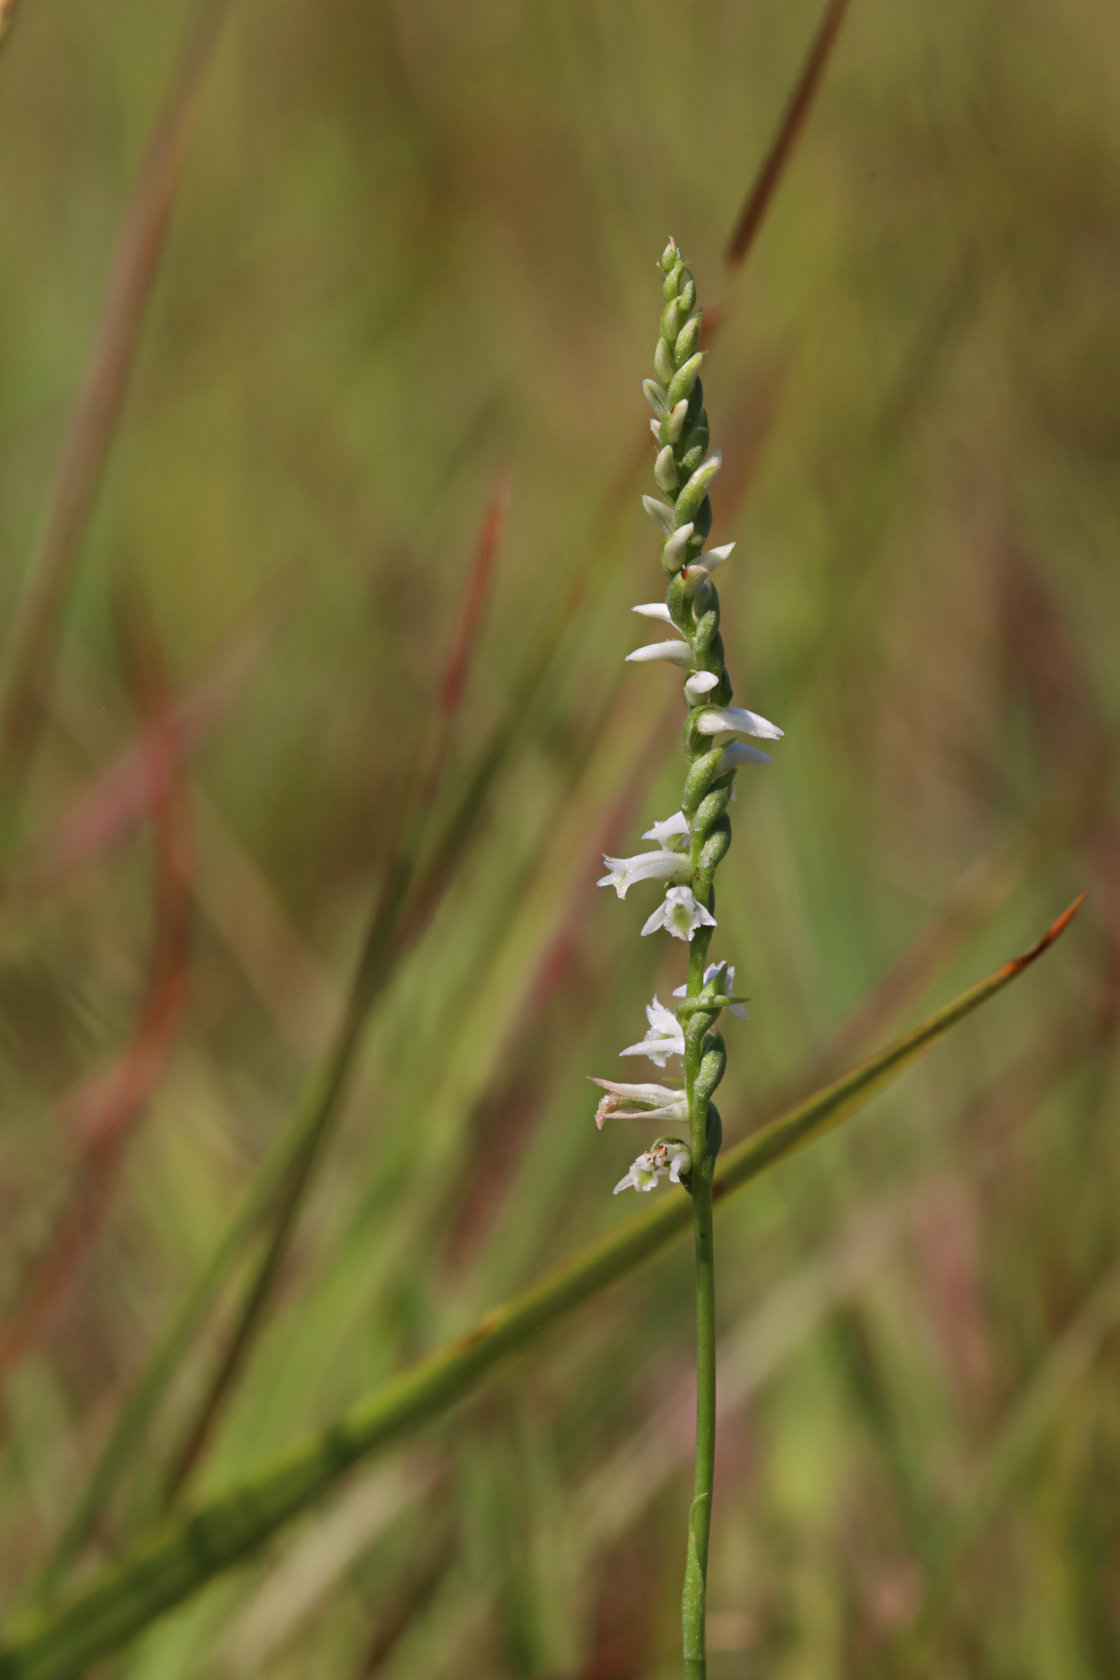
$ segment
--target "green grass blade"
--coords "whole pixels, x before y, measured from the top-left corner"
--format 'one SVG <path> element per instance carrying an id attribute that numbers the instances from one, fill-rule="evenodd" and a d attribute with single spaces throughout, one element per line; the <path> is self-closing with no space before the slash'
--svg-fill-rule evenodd
<path id="1" fill-rule="evenodd" d="M 474 1328 L 384 1384 L 318 1437 L 303 1443 L 209 1501 L 54 1614 L 46 1614 L 12 1629 L 0 1652 L 0 1680 L 70 1680 L 97 1658 L 114 1650 L 251 1553 L 328 1490 L 354 1463 L 441 1413 L 464 1396 L 508 1354 L 630 1272 L 691 1226 L 691 1206 L 684 1196 L 668 1198 L 626 1222 L 535 1285 L 484 1316 Z M 1027 953 L 1002 966 L 915 1029 L 776 1120 L 726 1155 L 713 1188 L 718 1203 L 851 1116 L 894 1080 L 919 1055 L 1019 975 L 1059 936 L 1081 905 L 1079 897 Z"/>

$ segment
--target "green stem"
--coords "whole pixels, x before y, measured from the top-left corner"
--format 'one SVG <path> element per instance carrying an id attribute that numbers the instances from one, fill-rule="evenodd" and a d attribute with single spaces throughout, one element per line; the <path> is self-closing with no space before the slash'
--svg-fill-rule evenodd
<path id="1" fill-rule="evenodd" d="M 685 1082 L 689 1101 L 690 1137 L 693 1165 L 689 1179 L 694 1231 L 696 1300 L 696 1431 L 693 1499 L 690 1509 L 682 1603 L 682 1635 L 687 1680 L 703 1680 L 706 1675 L 706 1589 L 711 1511 L 713 1498 L 716 1427 L 716 1361 L 713 1184 L 715 1157 L 708 1126 L 709 1101 L 706 1092 L 696 1090 L 704 1043 L 703 1032 L 689 1032 L 685 1061 Z M 697 998 L 702 990 L 711 929 L 698 928 L 691 942 L 686 1002 Z M 714 895 L 710 883 L 694 877 L 694 888 L 700 901 L 714 910 Z"/>
<path id="2" fill-rule="evenodd" d="M 696 1443 L 693 1500 L 690 1512 L 688 1543 L 682 1604 L 683 1652 L 688 1680 L 703 1680 L 706 1675 L 705 1640 L 706 1591 L 709 1538 L 714 1481 L 716 1426 L 716 1362 L 714 1236 L 711 1157 L 706 1155 L 691 1177 L 695 1250 L 697 1323 L 696 1363 Z"/>

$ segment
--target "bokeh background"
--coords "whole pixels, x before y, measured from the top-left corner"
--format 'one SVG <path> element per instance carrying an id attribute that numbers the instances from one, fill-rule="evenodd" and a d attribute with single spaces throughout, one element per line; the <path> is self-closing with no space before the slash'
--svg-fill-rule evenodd
<path id="1" fill-rule="evenodd" d="M 539 0 L 180 4 L 20 0 L 0 61 L 0 594 L 7 636 L 1 1007 L 0 1593 L 17 1601 L 56 1547 L 128 1397 L 312 1098 L 350 1003 L 351 1074 L 303 1182 L 260 1315 L 244 1326 L 278 1204 L 240 1241 L 65 1581 L 81 1582 L 156 1518 L 254 1466 L 631 1211 L 609 1193 L 648 1133 L 624 1121 L 596 1135 L 588 1073 L 621 1077 L 647 1001 L 683 978 L 678 946 L 636 936 L 650 904 L 595 891 L 596 861 L 678 806 L 677 682 L 666 668 L 622 665 L 643 629 L 627 607 L 659 592 L 656 539 L 637 504 L 651 465 L 642 394 L 659 311 L 656 257 L 671 230 L 720 318 L 704 386 L 724 470 L 714 490 L 716 540 L 738 540 L 722 593 L 736 697 L 785 726 L 771 768 L 742 776 L 718 940 L 752 999 L 750 1025 L 733 1023 L 721 1112 L 733 1141 L 1029 944 L 1082 887 L 1089 904 L 1056 949 L 853 1123 L 728 1204 L 719 1219 L 722 1422 L 710 1600 L 714 1680 L 908 1674 L 1109 1680 L 1120 1672 L 1120 1465 L 1116 1000 L 1120 899 L 1116 773 L 1120 395 L 1120 21 L 1105 0 L 853 2 L 744 263 L 725 253 L 822 18 L 811 0 Z M 682 1245 L 548 1335 L 450 1417 L 355 1476 L 308 1521 L 106 1665 L 128 1677 L 640 1677 L 673 1675 L 691 1450 L 690 1263 Z M 57 624 L 26 672 L 28 579 L 58 579 Z M 355 1004 L 350 979 L 375 909 L 374 950 Z"/>

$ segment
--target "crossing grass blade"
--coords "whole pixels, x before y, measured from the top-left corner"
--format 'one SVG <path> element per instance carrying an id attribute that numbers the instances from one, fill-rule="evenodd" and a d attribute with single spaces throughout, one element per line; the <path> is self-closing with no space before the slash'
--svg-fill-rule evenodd
<path id="1" fill-rule="evenodd" d="M 116 1649 L 249 1555 L 327 1492 L 356 1462 L 398 1440 L 464 1398 L 503 1359 L 636 1268 L 689 1228 L 692 1213 L 685 1197 L 667 1197 L 648 1211 L 631 1218 L 535 1285 L 488 1313 L 471 1329 L 379 1387 L 332 1426 L 211 1499 L 57 1611 L 44 1613 L 12 1628 L 0 1650 L 0 1680 L 71 1680 L 96 1659 Z M 717 1205 L 860 1110 L 931 1046 L 1025 971 L 1064 931 L 1084 900 L 1075 900 L 1026 953 L 1003 965 L 913 1030 L 759 1131 L 724 1157 L 713 1188 Z"/>

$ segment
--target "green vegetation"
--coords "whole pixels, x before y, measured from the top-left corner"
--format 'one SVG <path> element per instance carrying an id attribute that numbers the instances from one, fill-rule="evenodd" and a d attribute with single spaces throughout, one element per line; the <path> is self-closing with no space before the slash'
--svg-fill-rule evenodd
<path id="1" fill-rule="evenodd" d="M 73 1674 L 100 1649 L 126 1680 L 678 1676 L 682 1526 L 691 1494 L 693 1308 L 683 1195 L 628 1213 L 609 1192 L 648 1136 L 618 1119 L 596 1137 L 592 1086 L 680 975 L 594 885 L 601 859 L 676 805 L 680 766 L 664 748 L 681 713 L 665 671 L 622 666 L 650 577 L 644 405 L 654 259 L 671 227 L 718 319 L 705 393 L 723 452 L 712 537 L 739 543 L 721 595 L 728 668 L 787 730 L 779 767 L 742 779 L 718 913 L 751 1012 L 720 1089 L 723 1180 L 752 1183 L 719 1210 L 719 1449 L 707 1599 L 711 1678 L 1030 1675 L 1109 1680 L 1120 1669 L 1116 1001 L 1116 447 L 1120 438 L 1115 24 L 1102 8 L 831 7 L 839 32 L 760 218 L 742 216 L 821 18 L 807 5 L 669 5 L 279 7 L 21 4 L 0 9 L 0 602 L 7 646 L 0 681 L 2 1148 L 0 1607 L 11 1675 Z M 839 1118 L 809 1097 L 961 995 L 952 1034 L 836 1134 L 795 1155 L 784 1113 Z M 1086 889 L 1087 909 L 1046 960 L 965 1022 L 966 990 Z M 236 1491 L 275 1489 L 236 1570 L 196 1548 Z M 193 1576 L 154 1626 L 139 1558 L 178 1555 L 194 1533 Z M 72 1610 L 126 1582 L 133 1608 L 108 1637 Z"/>

